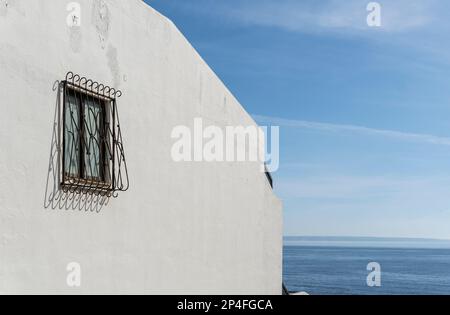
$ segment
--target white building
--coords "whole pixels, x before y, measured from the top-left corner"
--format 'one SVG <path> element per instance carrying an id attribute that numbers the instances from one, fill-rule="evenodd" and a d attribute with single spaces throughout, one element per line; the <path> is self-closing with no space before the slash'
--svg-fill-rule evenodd
<path id="1" fill-rule="evenodd" d="M 178 125 L 191 125 L 195 117 L 202 117 L 204 122 L 220 126 L 256 124 L 173 24 L 140 0 L 77 0 L 81 7 L 66 7 L 72 1 L 50 0 L 0 0 L 0 293 L 127 294 L 181 293 L 196 294 L 280 294 L 282 285 L 282 207 L 256 162 L 175 163 L 171 158 L 171 130 Z M 77 111 L 65 121 L 63 116 L 71 110 L 69 93 L 93 100 L 89 112 L 95 116 L 97 105 L 114 100 L 114 90 L 102 87 L 100 83 L 121 90 L 123 95 L 117 99 L 122 139 L 118 138 L 116 126 L 114 135 L 105 135 L 101 148 L 63 158 L 71 144 L 79 151 L 72 139 L 85 139 L 67 125 L 67 121 L 81 119 Z M 119 188 L 125 188 L 127 176 L 130 188 L 115 198 L 102 194 L 111 187 L 94 184 L 97 177 Z M 69 75 L 65 92 L 63 83 L 69 71 L 96 80 L 99 84 Z M 116 148 L 113 167 L 108 161 L 107 146 Z M 122 156 L 120 144 L 124 147 L 127 169 L 117 165 Z M 101 171 L 88 171 L 86 165 L 107 164 Z M 108 107 L 101 127 L 113 120 Z M 73 187 L 61 186 L 62 173 Z M 81 120 L 85 133 L 91 128 Z M 81 103 L 81 107 L 88 108 L 88 101 Z M 91 189 L 77 188 L 81 183 Z M 92 158 L 97 152 L 102 158 Z M 84 174 L 77 180 L 75 174 Z"/>

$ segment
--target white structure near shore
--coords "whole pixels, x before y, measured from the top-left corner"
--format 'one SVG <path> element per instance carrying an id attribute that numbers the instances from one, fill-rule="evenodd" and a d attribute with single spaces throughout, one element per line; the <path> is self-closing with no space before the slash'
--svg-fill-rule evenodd
<path id="1" fill-rule="evenodd" d="M 251 162 L 177 163 L 171 159 L 171 130 L 178 125 L 191 125 L 196 117 L 201 117 L 205 123 L 221 126 L 256 124 L 238 102 L 172 23 L 140 0 L 78 0 L 81 9 L 78 26 L 69 26 L 67 6 L 71 1 L 51 0 L 40 1 L 18 0 L 0 1 L 0 293 L 51 294 L 282 294 L 282 208 L 259 164 Z M 61 140 L 61 83 L 69 70 L 123 91 L 123 95 L 117 102 L 130 185 L 129 191 L 119 193 L 117 198 L 85 194 L 68 194 L 61 191 L 60 182 L 62 145 Z M 73 271 L 71 262 L 80 267 L 80 283 L 73 286 L 67 280 Z"/>

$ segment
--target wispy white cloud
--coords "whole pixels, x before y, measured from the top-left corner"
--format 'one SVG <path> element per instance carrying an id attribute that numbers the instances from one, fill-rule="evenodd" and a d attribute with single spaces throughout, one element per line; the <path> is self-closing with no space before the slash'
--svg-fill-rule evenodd
<path id="1" fill-rule="evenodd" d="M 324 131 L 335 133 L 341 133 L 358 134 L 370 136 L 377 136 L 384 137 L 400 141 L 417 142 L 427 144 L 450 146 L 450 137 L 443 137 L 427 134 L 413 133 L 390 130 L 371 128 L 362 126 L 316 122 L 297 120 L 292 120 L 281 118 L 257 115 L 253 115 L 253 118 L 259 123 L 275 125 L 282 127 L 309 129 Z"/>
<path id="2" fill-rule="evenodd" d="M 317 175 L 313 177 L 306 177 L 299 179 L 285 179 L 277 184 L 277 188 L 282 196 L 288 198 L 311 198 L 324 200 L 329 199 L 357 200 L 362 197 L 367 198 L 372 198 L 387 190 L 393 189 L 400 185 L 403 181 L 389 179 L 385 177 L 369 177 L 345 176 Z"/>
<path id="3" fill-rule="evenodd" d="M 284 0 L 280 1 L 266 0 L 259 0 L 257 5 L 252 1 L 245 0 L 237 2 L 231 7 L 225 7 L 224 14 L 236 21 L 255 25 L 277 27 L 283 30 L 304 32 L 319 31 L 359 31 L 368 29 L 366 21 L 368 13 L 367 8 L 368 0 L 332 0 L 312 1 Z M 436 0 L 418 0 L 414 1 L 404 0 L 396 0 L 394 1 L 378 1 L 382 7 L 382 30 L 393 32 L 402 32 L 423 27 L 433 22 L 440 11 L 438 6 L 440 2 Z"/>
<path id="4" fill-rule="evenodd" d="M 401 176 L 379 175 L 375 176 L 337 175 L 322 173 L 318 173 L 311 176 L 304 176 L 301 178 L 286 178 L 277 184 L 277 189 L 283 197 L 304 198 L 311 198 L 324 200 L 333 199 L 333 204 L 338 200 L 345 200 L 357 204 L 361 199 L 366 200 L 371 200 L 372 204 L 378 202 L 385 204 L 395 202 L 396 205 L 402 205 L 402 209 L 414 207 L 420 202 L 422 206 L 427 205 L 431 207 L 439 204 L 443 209 L 447 209 L 448 199 L 448 189 L 450 182 L 450 177 L 430 175 L 431 176 Z M 414 192 L 414 198 L 410 196 Z M 414 202 L 409 202 L 413 198 Z"/>
<path id="5" fill-rule="evenodd" d="M 450 62 L 449 46 L 447 38 L 450 31 L 450 25 L 447 14 L 450 9 L 450 2 L 446 0 L 375 0 L 382 5 L 382 27 L 370 28 L 367 24 L 367 4 L 373 0 L 232 0 L 188 0 L 175 2 L 176 9 L 194 18 L 210 18 L 236 27 L 249 26 L 257 26 L 297 33 L 356 38 L 368 40 L 379 45 L 375 48 L 378 55 L 383 52 L 390 55 L 393 47 L 401 48 L 408 56 L 412 52 L 417 52 L 421 54 L 414 66 L 419 66 L 435 71 L 442 71 L 442 65 L 448 66 Z M 434 59 L 438 65 L 429 65 Z M 201 45 L 206 45 L 212 41 L 209 40 Z M 155 3 L 164 0 L 150 0 Z M 377 49 L 386 45 L 386 49 Z M 397 63 L 403 63 L 400 57 Z"/>

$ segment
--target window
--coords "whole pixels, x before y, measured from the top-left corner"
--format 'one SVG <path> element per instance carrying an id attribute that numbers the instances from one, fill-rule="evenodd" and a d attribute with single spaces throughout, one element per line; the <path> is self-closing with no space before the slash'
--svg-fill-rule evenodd
<path id="1" fill-rule="evenodd" d="M 116 191 L 124 191 L 128 189 L 128 176 L 123 147 L 121 131 L 117 113 L 116 98 L 121 97 L 121 92 L 82 77 L 69 73 L 63 83 L 63 113 L 62 117 L 63 133 L 62 186 L 66 190 L 99 194 L 111 194 L 116 196 Z"/>
<path id="2" fill-rule="evenodd" d="M 109 179 L 106 172 L 110 158 L 107 153 L 106 120 L 106 108 L 109 104 L 101 99 L 87 96 L 83 97 L 74 90 L 69 88 L 66 95 L 65 124 L 65 157 L 64 168 L 65 174 L 68 178 L 90 180 L 102 183 L 107 183 Z"/>

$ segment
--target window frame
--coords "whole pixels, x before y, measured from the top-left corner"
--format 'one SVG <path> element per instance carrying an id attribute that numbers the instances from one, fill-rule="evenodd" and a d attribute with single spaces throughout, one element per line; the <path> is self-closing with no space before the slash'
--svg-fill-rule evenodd
<path id="1" fill-rule="evenodd" d="M 87 173 L 87 167 L 86 156 L 87 147 L 88 147 L 86 139 L 86 125 L 88 122 L 86 119 L 86 112 L 90 110 L 89 106 L 92 104 L 87 104 L 87 101 L 92 101 L 100 110 L 100 130 L 96 130 L 106 134 L 108 121 L 107 115 L 108 101 L 103 100 L 100 98 L 93 95 L 84 100 L 82 97 L 77 97 L 77 93 L 76 89 L 69 87 L 66 91 L 65 111 L 64 124 L 66 124 L 66 117 L 68 108 L 72 104 L 68 101 L 67 96 L 75 98 L 77 110 L 78 110 L 78 121 L 76 122 L 79 126 L 77 140 L 79 144 L 77 166 L 78 174 L 74 175 L 66 170 L 66 159 L 64 159 L 64 165 L 63 169 L 65 178 L 71 178 L 76 180 L 97 182 L 101 184 L 108 184 L 110 180 L 106 177 L 108 166 L 107 145 L 103 139 L 99 139 L 96 141 L 100 142 L 99 151 L 98 163 L 100 166 L 98 170 L 99 176 L 89 176 Z M 66 148 L 64 145 L 64 155 L 66 158 Z M 105 137 L 105 135 L 99 134 L 99 138 Z M 66 125 L 64 127 L 64 134 L 66 131 Z M 81 94 L 84 92 L 77 92 Z M 105 138 L 107 142 L 109 139 Z"/>

